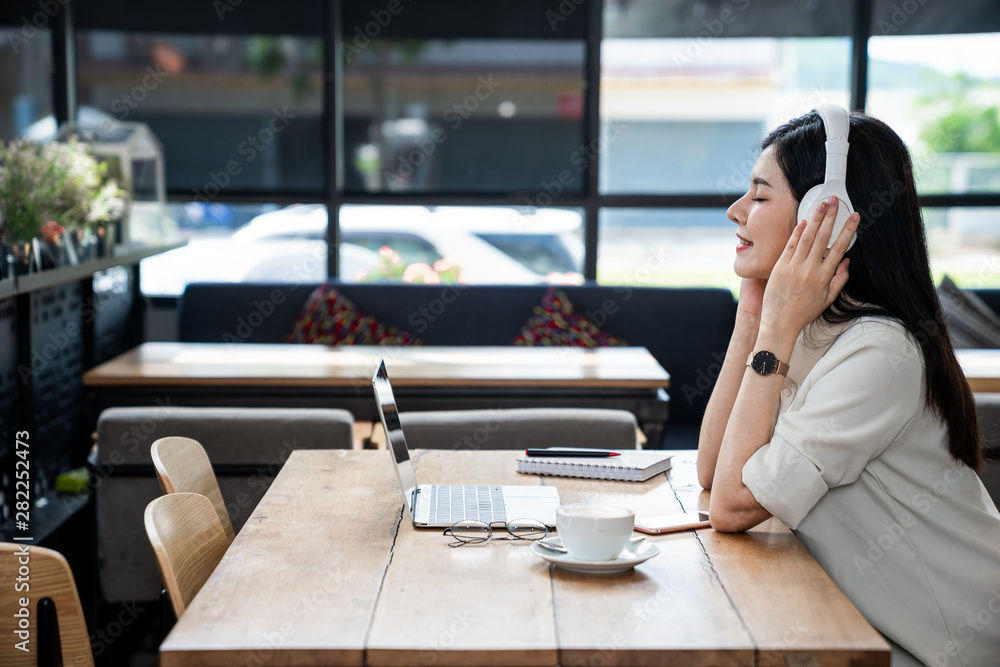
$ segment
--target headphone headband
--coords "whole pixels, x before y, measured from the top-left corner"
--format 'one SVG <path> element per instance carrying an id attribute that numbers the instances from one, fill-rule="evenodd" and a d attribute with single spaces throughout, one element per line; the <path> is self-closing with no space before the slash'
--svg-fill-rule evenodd
<path id="1" fill-rule="evenodd" d="M 824 123 L 826 131 L 826 136 L 828 141 L 842 141 L 847 144 L 849 129 L 849 116 L 847 111 L 842 106 L 827 103 L 816 106 L 816 111 L 820 116 Z"/>
<path id="2" fill-rule="evenodd" d="M 848 135 L 849 131 L 849 116 L 847 111 L 838 105 L 830 104 L 822 104 L 815 109 L 823 121 L 826 134 L 825 148 L 827 153 L 825 179 L 827 181 L 838 179 L 842 180 L 846 179 L 847 157 L 849 149 Z"/>
<path id="3" fill-rule="evenodd" d="M 849 149 L 848 135 L 850 122 L 848 111 L 835 104 L 821 104 L 815 109 L 823 121 L 826 135 L 826 162 L 824 182 L 810 189 L 803 197 L 798 210 L 798 219 L 803 220 L 811 217 L 816 207 L 822 199 L 835 195 L 841 201 L 828 247 L 834 242 L 844 225 L 847 218 L 854 210 L 846 189 L 847 156 Z M 851 241 L 852 246 L 856 238 L 856 232 Z"/>

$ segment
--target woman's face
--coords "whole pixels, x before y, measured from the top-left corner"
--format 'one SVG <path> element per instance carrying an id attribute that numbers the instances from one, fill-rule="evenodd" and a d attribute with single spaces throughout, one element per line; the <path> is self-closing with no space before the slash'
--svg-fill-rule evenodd
<path id="1" fill-rule="evenodd" d="M 728 218 L 738 225 L 737 234 L 739 241 L 737 246 L 734 267 L 736 274 L 743 278 L 767 279 L 784 248 L 796 223 L 798 204 L 775 158 L 773 147 L 769 147 L 760 154 L 751 172 L 750 190 L 727 210 Z"/>

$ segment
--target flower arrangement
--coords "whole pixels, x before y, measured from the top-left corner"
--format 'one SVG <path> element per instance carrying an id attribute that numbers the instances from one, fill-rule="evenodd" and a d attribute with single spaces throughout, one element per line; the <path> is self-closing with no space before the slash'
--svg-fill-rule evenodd
<path id="1" fill-rule="evenodd" d="M 415 263 L 406 265 L 397 251 L 388 246 L 382 246 L 378 251 L 379 263 L 370 270 L 358 276 L 359 282 L 396 281 L 418 284 L 424 284 L 459 283 L 461 279 L 461 270 L 459 266 L 447 258 L 438 259 L 432 266 L 425 263 Z"/>
<path id="2" fill-rule="evenodd" d="M 118 220 L 125 211 L 126 194 L 114 179 L 108 177 L 108 164 L 95 159 L 75 137 L 64 143 L 38 144 L 18 139 L 6 145 L 0 142 L 0 240 L 6 243 L 22 243 L 43 235 L 50 240 L 59 227 L 69 230 L 88 229 L 91 225 Z"/>

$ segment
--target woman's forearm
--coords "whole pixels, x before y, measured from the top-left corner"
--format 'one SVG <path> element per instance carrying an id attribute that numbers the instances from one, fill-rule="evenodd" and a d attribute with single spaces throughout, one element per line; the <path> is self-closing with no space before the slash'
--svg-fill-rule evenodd
<path id="1" fill-rule="evenodd" d="M 710 489 L 712 486 L 723 437 L 744 376 L 747 357 L 752 350 L 756 340 L 759 320 L 755 317 L 739 313 L 723 364 L 705 411 L 700 432 L 697 465 L 699 482 L 703 488 Z"/>
<path id="2" fill-rule="evenodd" d="M 750 457 L 772 439 L 784 376 L 776 373 L 762 377 L 750 368 L 745 368 L 743 380 L 732 408 L 729 421 L 733 428 L 728 428 L 723 437 L 715 472 L 710 508 L 713 525 L 717 530 L 732 532 L 746 530 L 771 516 L 759 503 L 742 481 L 743 469 Z M 788 332 L 776 333 L 761 330 L 754 346 L 754 351 L 769 350 L 780 360 L 789 360 L 795 340 Z"/>

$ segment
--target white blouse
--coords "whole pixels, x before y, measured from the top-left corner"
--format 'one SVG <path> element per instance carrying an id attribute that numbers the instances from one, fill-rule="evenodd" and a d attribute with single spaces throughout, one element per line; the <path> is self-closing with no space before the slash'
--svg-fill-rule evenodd
<path id="1" fill-rule="evenodd" d="M 945 424 L 925 404 L 924 363 L 919 346 L 902 325 L 888 319 L 865 317 L 832 328 L 818 320 L 800 335 L 792 356 L 771 441 L 750 457 L 743 470 L 743 481 L 760 504 L 791 529 L 868 621 L 893 643 L 893 666 L 925 664 L 937 667 L 997 667 L 1000 663 L 1000 514 L 975 471 L 949 457 Z"/>

